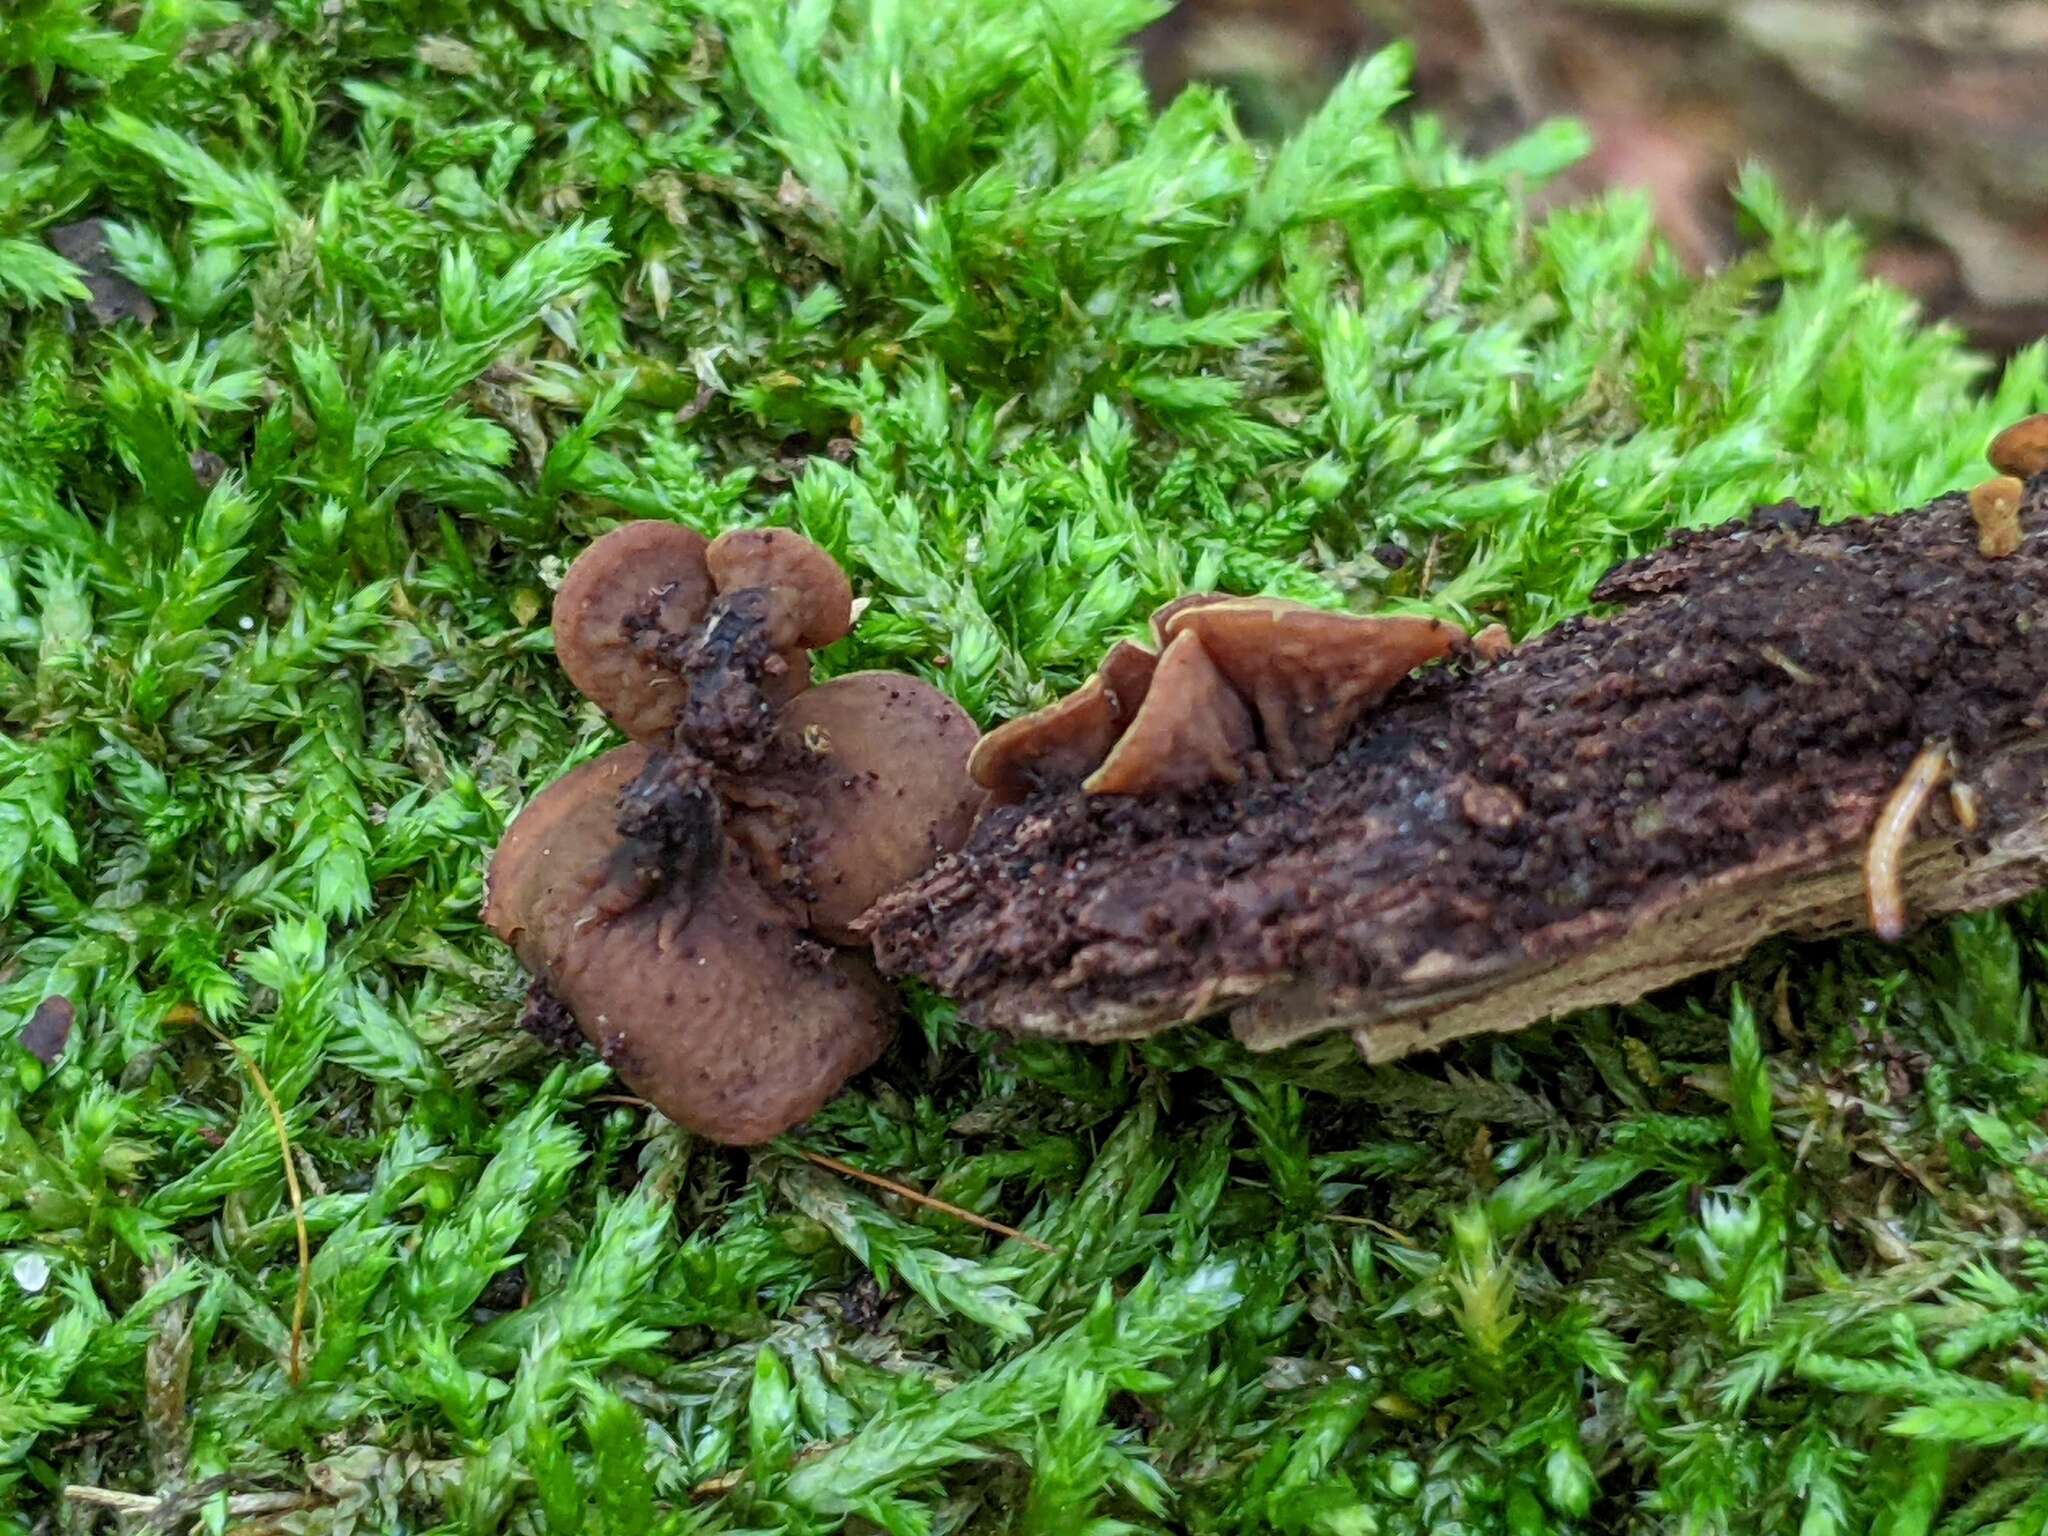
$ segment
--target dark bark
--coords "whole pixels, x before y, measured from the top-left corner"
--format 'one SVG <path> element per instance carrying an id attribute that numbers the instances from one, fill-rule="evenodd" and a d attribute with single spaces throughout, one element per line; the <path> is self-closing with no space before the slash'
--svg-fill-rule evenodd
<path id="1" fill-rule="evenodd" d="M 1488 668 L 1460 662 L 1412 678 L 1323 765 L 1303 778 L 1166 801 L 1050 794 L 987 814 L 964 849 L 877 906 L 865 922 L 885 972 L 918 978 L 957 1000 L 971 1021 L 1016 1032 L 1086 1040 L 1138 1036 L 1225 1010 L 1242 1039 L 1263 1050 L 1331 1028 L 1353 1029 L 1366 1056 L 1382 1060 L 1474 1031 L 1514 1029 L 1576 1007 L 1618 1002 L 1734 959 L 1771 934 L 1834 934 L 1864 923 L 1862 857 L 1873 822 L 1907 766 L 1927 744 L 1945 741 L 1978 811 L 1968 832 L 1946 793 L 1921 817 L 1902 866 L 1909 909 L 1917 919 L 2004 902 L 2048 880 L 2048 476 L 2029 485 L 2019 552 L 1987 561 L 1960 495 L 1905 515 L 1821 525 L 1813 510 L 1784 504 L 1722 529 L 1691 533 L 1610 573 L 1595 595 L 1615 613 L 1568 622 Z"/>

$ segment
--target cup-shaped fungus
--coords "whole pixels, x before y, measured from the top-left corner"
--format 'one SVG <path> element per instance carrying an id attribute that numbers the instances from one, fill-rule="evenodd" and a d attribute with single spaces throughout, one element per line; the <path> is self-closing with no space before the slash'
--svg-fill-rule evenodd
<path id="1" fill-rule="evenodd" d="M 1285 600 L 1253 598 L 1190 606 L 1170 616 L 1160 627 L 1169 646 L 1184 635 L 1197 635 L 1222 676 L 1241 694 L 1258 719 L 1264 749 L 1276 774 L 1288 778 L 1329 759 L 1350 729 L 1402 679 L 1422 664 L 1446 657 L 1465 636 L 1456 627 L 1428 618 L 1357 616 L 1328 612 Z"/>
<path id="2" fill-rule="evenodd" d="M 970 773 L 997 804 L 1012 803 L 1039 789 L 1072 787 L 1081 783 L 1101 766 L 1146 699 L 1159 658 L 1141 646 L 1118 641 L 1089 680 L 1071 694 L 1040 711 L 1012 720 L 981 738 L 970 757 Z"/>
<path id="3" fill-rule="evenodd" d="M 627 1083 L 678 1123 L 722 1143 L 756 1144 L 805 1119 L 878 1056 L 890 1037 L 890 997 L 864 953 L 844 947 L 862 910 L 962 842 L 983 798 L 965 771 L 977 731 L 959 706 L 917 678 L 886 672 L 854 673 L 811 688 L 809 650 L 841 638 L 851 626 L 851 593 L 843 573 L 819 547 L 783 530 L 731 532 L 709 543 L 672 524 L 630 524 L 595 542 L 573 566 L 556 597 L 555 630 L 565 672 L 635 740 L 563 776 L 528 804 L 508 831 L 489 868 L 484 917 Z"/>
<path id="4" fill-rule="evenodd" d="M 1236 784 L 1245 780 L 1256 740 L 1251 713 L 1217 668 L 1198 635 L 1186 632 L 1174 638 L 1159 657 L 1144 704 L 1082 788 L 1090 794 L 1148 795 L 1188 792 L 1212 784 Z"/>
<path id="5" fill-rule="evenodd" d="M 2005 429 L 1995 437 L 1989 447 L 1987 457 L 1998 472 L 2024 481 L 2048 472 L 2048 412 L 2027 418 Z"/>
<path id="6" fill-rule="evenodd" d="M 1294 777 L 1331 758 L 1352 727 L 1415 668 L 1468 647 L 1461 629 L 1433 619 L 1340 615 L 1286 600 L 1197 593 L 1173 600 L 1151 616 L 1162 654 L 1120 641 L 1082 688 L 1040 711 L 1010 722 L 980 740 L 969 767 L 995 803 L 1012 803 L 1038 790 L 1080 788 L 1087 794 L 1132 795 L 1177 794 L 1269 776 Z"/>

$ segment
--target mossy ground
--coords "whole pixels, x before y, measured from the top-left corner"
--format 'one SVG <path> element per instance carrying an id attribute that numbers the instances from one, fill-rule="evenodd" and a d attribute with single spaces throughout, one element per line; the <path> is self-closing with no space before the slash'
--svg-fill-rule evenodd
<path id="1" fill-rule="evenodd" d="M 618 518 L 790 522 L 836 551 L 871 605 L 830 668 L 885 664 L 928 675 L 988 722 L 1050 698 L 1165 597 L 1207 585 L 1539 628 L 1575 611 L 1614 557 L 1791 493 L 1843 514 L 1901 508 L 1974 479 L 1991 429 L 2048 402 L 2048 357 L 2023 353 L 2001 380 L 1859 272 L 1855 237 L 1794 218 L 1760 177 L 1742 187 L 1752 253 L 1701 283 L 1653 246 L 1642 206 L 1619 199 L 1529 222 L 1519 190 L 1577 152 L 1568 126 L 1476 163 L 1399 112 L 1403 56 L 1365 62 L 1284 146 L 1255 147 L 1201 88 L 1154 111 L 1122 49 L 1152 0 L 137 0 L 14 0 L 0 39 L 0 1027 L 61 994 L 78 1018 L 56 1067 L 0 1046 L 0 1520 L 83 1530 L 110 1504 L 216 1530 L 1305 1531 L 2042 1532 L 2048 1512 L 2048 1062 L 2034 993 L 2048 976 L 2048 917 L 2032 908 L 1953 923 L 1903 946 L 1780 947 L 1676 996 L 1376 1071 L 1334 1045 L 1252 1059 L 1212 1032 L 1099 1051 L 1001 1043 L 917 999 L 892 1056 L 808 1128 L 752 1157 L 697 1144 L 622 1097 L 602 1066 L 548 1060 L 515 1026 L 523 979 L 476 921 L 482 861 L 525 796 L 609 740 L 550 660 L 547 590 L 575 549 Z M 49 228 L 104 217 L 115 268 L 151 298 L 155 323 L 94 324 Z M 821 1170 L 804 1150 L 884 1173 L 1031 1233 L 1052 1251 L 1004 1241 Z"/>

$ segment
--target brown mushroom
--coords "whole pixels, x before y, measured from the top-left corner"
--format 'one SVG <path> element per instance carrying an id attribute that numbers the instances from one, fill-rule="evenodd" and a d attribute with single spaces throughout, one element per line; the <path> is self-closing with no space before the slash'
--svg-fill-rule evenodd
<path id="1" fill-rule="evenodd" d="M 1074 692 L 1046 708 L 1006 723 L 978 740 L 969 759 L 969 772 L 975 783 L 990 791 L 993 804 L 1015 803 L 1036 790 L 1077 786 L 1103 763 L 1144 702 L 1159 658 L 1141 646 L 1120 640 L 1109 651 L 1093 676 Z"/>
<path id="2" fill-rule="evenodd" d="M 1351 726 L 1419 665 L 1447 656 L 1464 637 L 1460 629 L 1432 618 L 1366 617 L 1327 612 L 1282 599 L 1235 599 L 1186 607 L 1170 615 L 1160 627 L 1170 641 L 1188 633 L 1198 635 L 1217 669 L 1250 705 L 1260 725 L 1265 750 L 1276 773 L 1289 777 L 1330 758 Z"/>
<path id="3" fill-rule="evenodd" d="M 2000 474 L 2026 480 L 2048 472 L 2048 412 L 2030 417 L 2004 430 L 1995 437 L 1989 447 L 1988 458 Z"/>
<path id="4" fill-rule="evenodd" d="M 890 1036 L 885 990 L 864 959 L 820 946 L 760 887 L 733 852 L 721 859 L 707 881 L 649 885 L 620 875 L 642 863 L 617 825 L 616 794 L 650 759 L 645 748 L 631 745 L 566 774 L 534 801 L 499 848 L 489 875 L 485 920 L 570 1011 L 583 1033 L 629 1085 L 677 1122 L 715 1141 L 743 1144 L 765 1140 L 815 1112 L 850 1076 L 873 1063 Z"/>
<path id="5" fill-rule="evenodd" d="M 509 827 L 486 871 L 482 919 L 513 950 L 530 972 L 544 973 L 584 922 L 629 910 L 647 895 L 647 880 L 637 871 L 616 831 L 618 796 L 634 783 L 651 758 L 650 748 L 637 743 L 615 749 L 562 775 L 529 801 Z M 608 852 L 605 860 L 592 859 L 585 851 L 599 845 Z"/>
<path id="6" fill-rule="evenodd" d="M 1183 793 L 1209 783 L 1237 783 L 1257 768 L 1292 775 L 1331 756 L 1347 730 L 1409 671 L 1466 644 L 1462 630 L 1435 620 L 1361 617 L 1328 613 L 1289 601 L 1194 593 L 1172 601 L 1153 613 L 1152 628 L 1168 642 L 1165 657 L 1120 641 L 1085 685 L 1047 708 L 1003 725 L 976 744 L 969 771 L 996 804 L 1013 803 L 1038 790 L 1080 787 L 1089 794 Z M 1189 634 L 1200 638 L 1200 648 L 1183 648 L 1169 673 L 1175 643 Z M 1238 723 L 1253 716 L 1264 733 L 1265 758 L 1258 757 L 1259 732 Z M 1486 651 L 1497 655 L 1505 630 L 1487 637 Z"/>
<path id="7" fill-rule="evenodd" d="M 1078 783 L 1103 762 L 1123 725 L 1118 708 L 1101 675 L 1095 675 L 1074 692 L 1043 709 L 1007 722 L 981 738 L 970 755 L 969 770 L 973 782 L 989 791 L 995 804 L 1012 803 L 1039 789 L 1067 787 Z"/>
<path id="8" fill-rule="evenodd" d="M 902 674 L 878 671 L 849 674 L 808 690 L 784 709 L 777 726 L 778 748 L 763 772 L 727 789 L 735 806 L 733 835 L 749 848 L 771 889 L 780 883 L 801 896 L 812 930 L 835 943 L 857 942 L 854 921 L 883 894 L 915 877 L 964 840 L 985 797 L 964 771 L 978 734 L 974 722 L 955 702 L 928 684 Z"/>
<path id="9" fill-rule="evenodd" d="M 565 579 L 556 606 L 557 645 L 573 681 L 642 739 L 574 769 L 536 796 L 508 830 L 486 876 L 485 920 L 633 1089 L 684 1126 L 722 1142 L 757 1143 L 804 1119 L 881 1052 L 891 1029 L 888 995 L 865 957 L 821 943 L 853 940 L 861 910 L 963 840 L 983 797 L 965 774 L 975 727 L 954 703 L 916 678 L 862 672 L 810 689 L 807 649 L 844 636 L 851 622 L 850 587 L 821 549 L 780 529 L 725 537 L 711 545 L 672 524 L 632 524 L 592 544 Z"/>
<path id="10" fill-rule="evenodd" d="M 1237 784 L 1246 778 L 1256 743 L 1253 721 L 1244 703 L 1227 683 L 1196 633 L 1185 631 L 1172 640 L 1159 660 L 1142 707 L 1102 764 L 1082 785 L 1088 794 L 1135 795 L 1187 793 L 1211 784 Z"/>
<path id="11" fill-rule="evenodd" d="M 789 641 L 808 650 L 818 650 L 844 637 L 852 627 L 852 591 L 846 574 L 823 549 L 801 535 L 785 529 L 730 529 L 711 542 L 704 555 L 712 582 L 721 594 L 759 587 L 776 594 L 795 630 Z"/>
<path id="12" fill-rule="evenodd" d="M 557 657 L 573 685 L 634 740 L 659 741 L 666 736 L 686 698 L 686 685 L 680 674 L 656 654 L 661 636 L 684 636 L 702 621 L 714 595 L 703 536 L 679 524 L 641 520 L 621 526 L 590 544 L 572 565 L 555 596 L 552 621 Z"/>

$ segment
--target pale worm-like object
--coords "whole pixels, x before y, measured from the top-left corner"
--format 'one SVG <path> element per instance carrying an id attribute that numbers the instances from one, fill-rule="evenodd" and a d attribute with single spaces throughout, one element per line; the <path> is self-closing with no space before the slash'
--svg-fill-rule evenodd
<path id="1" fill-rule="evenodd" d="M 1976 789 L 1962 781 L 1951 782 L 1949 790 L 1952 810 L 1964 832 L 1974 833 L 1979 825 L 1980 813 L 1980 801 Z"/>
<path id="2" fill-rule="evenodd" d="M 1887 801 L 1872 830 L 1865 854 L 1866 895 L 1871 925 L 1879 938 L 1896 943 L 1906 932 L 1907 918 L 1900 866 L 1915 825 L 1930 796 L 1946 779 L 1950 766 L 1950 747 L 1946 741 L 1926 747 L 1912 761 Z"/>

